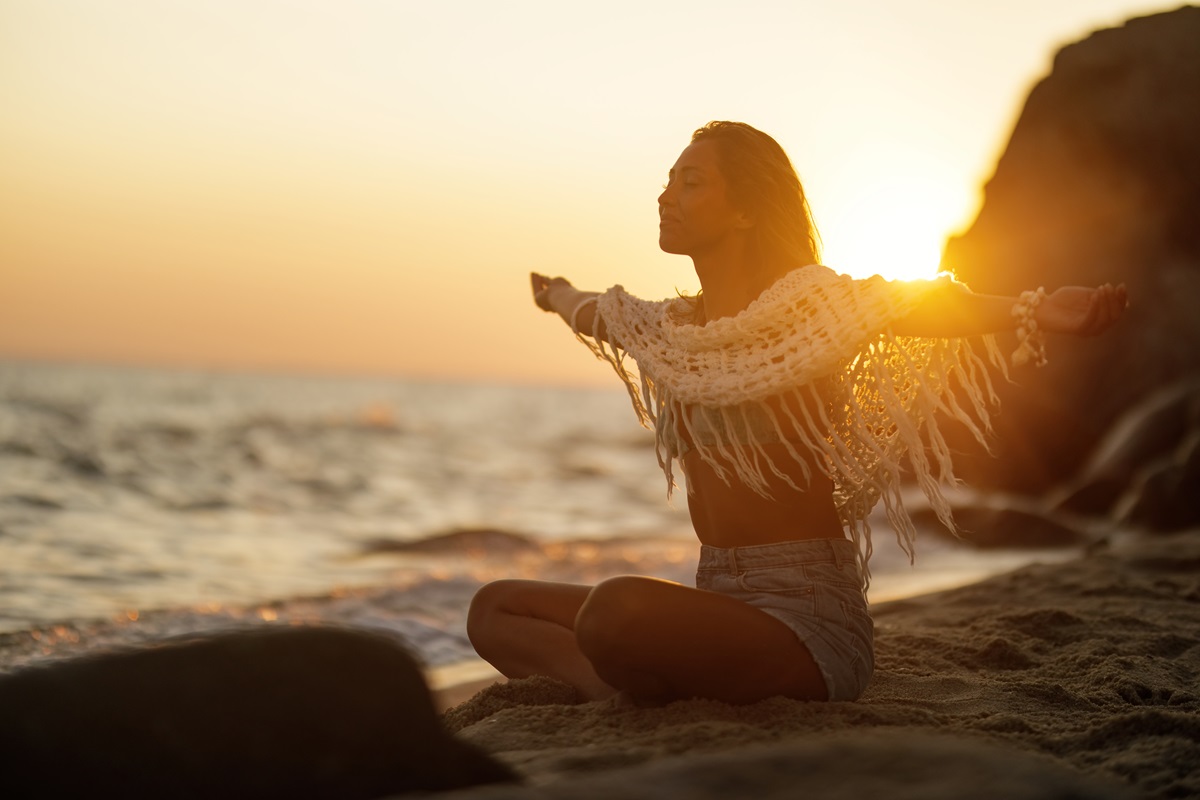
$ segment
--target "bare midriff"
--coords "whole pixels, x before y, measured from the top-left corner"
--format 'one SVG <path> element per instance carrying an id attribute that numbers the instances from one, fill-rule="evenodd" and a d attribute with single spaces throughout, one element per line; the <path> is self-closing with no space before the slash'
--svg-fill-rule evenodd
<path id="1" fill-rule="evenodd" d="M 844 534 L 833 500 L 833 486 L 829 479 L 811 469 L 812 477 L 806 480 L 800 465 L 794 462 L 782 443 L 775 443 L 762 446 L 780 470 L 787 473 L 799 491 L 777 476 L 768 474 L 770 499 L 734 479 L 728 484 L 693 450 L 684 456 L 688 477 L 688 503 L 692 524 L 702 544 L 725 548 L 819 538 L 843 538 Z"/>

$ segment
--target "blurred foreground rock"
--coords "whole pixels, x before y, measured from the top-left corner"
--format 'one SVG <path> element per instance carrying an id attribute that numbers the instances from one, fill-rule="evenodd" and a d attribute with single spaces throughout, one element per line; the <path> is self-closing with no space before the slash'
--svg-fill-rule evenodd
<path id="1" fill-rule="evenodd" d="M 78 797 L 363 800 L 407 792 L 445 790 L 516 779 L 512 772 L 470 745 L 452 739 L 439 720 L 421 670 L 404 646 L 392 636 L 345 629 L 297 627 L 234 632 L 48 663 L 0 676 L 0 763 L 4 798 Z"/>

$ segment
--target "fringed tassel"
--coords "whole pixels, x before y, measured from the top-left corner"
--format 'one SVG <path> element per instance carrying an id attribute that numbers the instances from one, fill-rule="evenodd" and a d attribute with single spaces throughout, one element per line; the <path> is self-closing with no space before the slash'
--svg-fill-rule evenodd
<path id="1" fill-rule="evenodd" d="M 598 312 L 591 338 L 576 330 L 577 337 L 599 358 L 609 363 L 624 383 L 640 423 L 655 430 L 657 459 L 667 479 L 669 497 L 675 486 L 673 465 L 686 441 L 726 484 L 737 480 L 764 497 L 770 497 L 771 475 L 800 492 L 789 471 L 773 460 L 765 445 L 780 442 L 808 484 L 813 468 L 833 481 L 840 518 L 858 553 L 866 590 L 870 577 L 868 565 L 873 550 L 869 513 L 880 500 L 898 543 L 911 561 L 915 558 L 916 530 L 903 504 L 901 458 L 905 453 L 914 478 L 938 518 L 954 531 L 950 506 L 942 492 L 942 484 L 955 484 L 951 453 L 936 417 L 939 412 L 961 422 L 986 449 L 991 431 L 989 410 L 997 401 L 986 363 L 965 340 L 900 339 L 888 332 L 873 340 L 828 379 L 786 389 L 771 402 L 755 401 L 754 414 L 767 420 L 774 437 L 747 418 L 747 405 L 682 405 L 667 387 L 657 384 L 651 375 L 628 368 L 620 344 L 600 339 L 601 318 Z M 987 359 L 1007 377 L 1004 360 L 991 336 L 983 338 Z"/>

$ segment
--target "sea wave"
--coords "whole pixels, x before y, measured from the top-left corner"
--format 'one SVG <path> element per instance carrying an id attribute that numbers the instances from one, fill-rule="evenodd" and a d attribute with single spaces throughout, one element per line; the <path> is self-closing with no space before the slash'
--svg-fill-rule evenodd
<path id="1" fill-rule="evenodd" d="M 591 584 L 615 574 L 640 573 L 691 584 L 698 547 L 683 508 L 668 505 L 650 434 L 637 427 L 623 392 L 417 383 L 403 380 L 306 378 L 0 363 L 0 630 L 9 660 L 242 624 L 332 623 L 384 627 L 405 635 L 434 666 L 471 657 L 463 626 L 470 597 L 484 581 L 520 577 Z M 871 599 L 883 599 L 968 581 L 1030 559 L 1030 552 L 979 554 L 956 543 L 930 537 L 914 569 L 898 548 L 876 542 Z"/>

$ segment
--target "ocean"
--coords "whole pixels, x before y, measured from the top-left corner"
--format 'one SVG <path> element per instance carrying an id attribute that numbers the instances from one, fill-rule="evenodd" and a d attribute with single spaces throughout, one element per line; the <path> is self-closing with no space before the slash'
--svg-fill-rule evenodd
<path id="1" fill-rule="evenodd" d="M 426 382 L 393 378 L 314 377 L 12 362 L 0 362 L 0 641 L 19 661 L 78 649 L 247 624 L 324 622 L 387 628 L 404 636 L 433 668 L 472 662 L 464 627 L 466 606 L 476 588 L 490 579 L 520 577 L 591 583 L 621 573 L 649 574 L 691 584 L 698 546 L 690 532 L 683 491 L 668 505 L 650 434 L 638 426 L 624 391 Z M 941 536 L 923 535 L 917 565 L 911 566 L 880 519 L 872 568 L 872 601 L 957 585 L 1033 560 L 1065 557 L 1068 553 L 978 550 Z"/>

